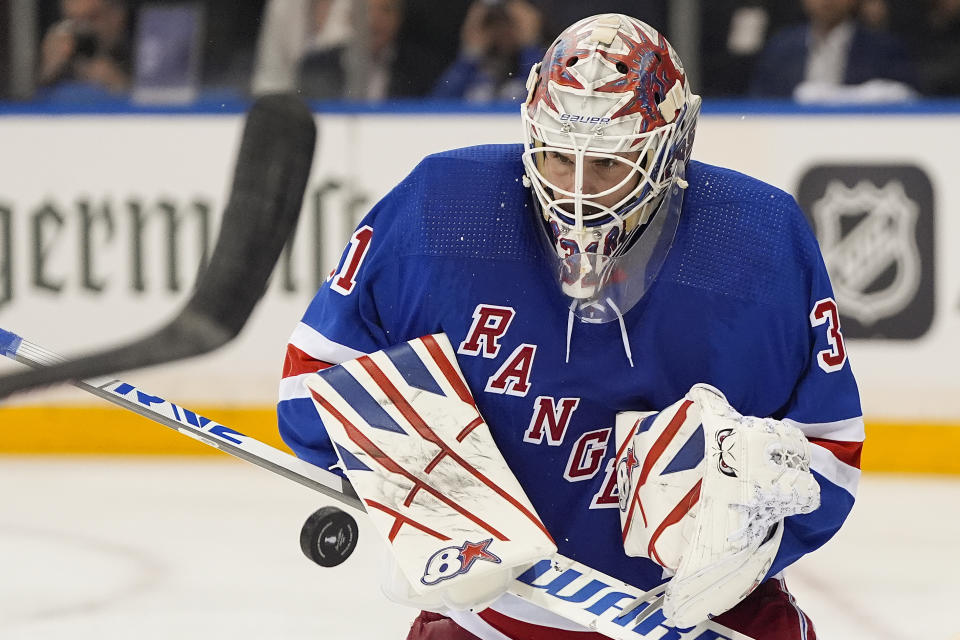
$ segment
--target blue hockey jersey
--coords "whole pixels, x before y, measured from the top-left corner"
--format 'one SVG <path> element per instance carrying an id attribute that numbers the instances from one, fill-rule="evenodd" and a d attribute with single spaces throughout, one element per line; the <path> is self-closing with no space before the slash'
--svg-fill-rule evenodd
<path id="1" fill-rule="evenodd" d="M 290 339 L 278 407 L 281 435 L 297 455 L 326 468 L 337 461 L 302 379 L 321 368 L 427 334 L 445 332 L 457 350 L 459 364 L 497 444 L 563 554 L 642 588 L 663 582 L 662 569 L 648 560 L 623 554 L 613 463 L 615 414 L 624 410 L 663 410 L 700 381 L 718 387 L 741 414 L 790 420 L 813 442 L 812 469 L 821 487 L 821 507 L 812 514 L 790 517 L 770 576 L 826 542 L 840 527 L 855 499 L 864 431 L 857 389 L 844 346 L 836 305 L 815 238 L 793 198 L 770 185 L 729 170 L 692 161 L 687 170 L 688 185 L 676 237 L 657 278 L 642 300 L 623 317 L 633 363 L 628 360 L 618 321 L 602 324 L 575 322 L 568 337 L 568 306 L 544 251 L 530 190 L 522 185 L 521 145 L 493 145 L 461 149 L 430 156 L 374 207 L 355 232 L 335 271 L 315 297 Z"/>

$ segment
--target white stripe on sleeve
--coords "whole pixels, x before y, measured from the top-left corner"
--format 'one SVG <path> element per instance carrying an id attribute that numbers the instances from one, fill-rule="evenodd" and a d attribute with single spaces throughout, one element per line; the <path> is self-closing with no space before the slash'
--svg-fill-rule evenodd
<path id="1" fill-rule="evenodd" d="M 307 377 L 314 374 L 310 373 L 304 373 L 296 376 L 292 376 L 281 379 L 279 386 L 279 401 L 283 401 L 301 398 L 310 398 L 311 396 L 306 386 L 305 382 Z"/>
<path id="2" fill-rule="evenodd" d="M 864 422 L 862 416 L 826 423 L 802 423 L 787 418 L 782 421 L 799 429 L 809 438 L 823 438 L 833 440 L 853 442 L 863 442 L 865 438 Z"/>
<path id="3" fill-rule="evenodd" d="M 861 474 L 860 470 L 842 462 L 829 450 L 815 443 L 811 443 L 811 469 L 819 473 L 830 482 L 842 488 L 855 497 Z"/>
<path id="4" fill-rule="evenodd" d="M 300 322 L 293 331 L 289 343 L 316 359 L 325 362 L 336 364 L 359 357 L 366 353 L 333 341 L 305 323 Z"/>

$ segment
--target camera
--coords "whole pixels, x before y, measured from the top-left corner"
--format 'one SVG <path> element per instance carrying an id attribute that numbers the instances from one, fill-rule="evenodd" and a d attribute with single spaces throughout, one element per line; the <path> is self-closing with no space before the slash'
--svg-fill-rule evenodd
<path id="1" fill-rule="evenodd" d="M 81 58 L 91 58 L 96 54 L 99 48 L 99 41 L 95 34 L 89 31 L 83 30 L 77 30 L 73 32 L 74 40 L 74 56 Z"/>
<path id="2" fill-rule="evenodd" d="M 95 56 L 100 49 L 100 40 L 90 26 L 72 19 L 65 19 L 55 25 L 52 29 L 68 32 L 73 39 L 73 58 L 91 58 Z"/>

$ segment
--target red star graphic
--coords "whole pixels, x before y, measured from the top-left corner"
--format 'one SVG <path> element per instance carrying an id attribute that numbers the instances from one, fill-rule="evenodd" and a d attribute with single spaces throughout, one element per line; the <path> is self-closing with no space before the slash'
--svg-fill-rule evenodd
<path id="1" fill-rule="evenodd" d="M 625 459 L 625 462 L 627 466 L 627 472 L 632 475 L 632 469 L 639 466 L 639 460 L 635 455 L 632 447 L 627 450 L 627 455 Z"/>
<path id="2" fill-rule="evenodd" d="M 598 88 L 600 92 L 617 92 L 629 89 L 634 93 L 634 97 L 610 118 L 615 119 L 622 116 L 640 112 L 655 126 L 662 126 L 666 123 L 659 111 L 655 97 L 657 89 L 665 96 L 676 80 L 685 81 L 685 77 L 673 64 L 665 39 L 661 36 L 657 42 L 653 42 L 641 33 L 636 41 L 621 31 L 620 37 L 628 46 L 628 51 L 620 55 L 605 51 L 600 52 L 605 59 L 613 63 L 623 62 L 631 72 L 626 75 Z"/>
<path id="3" fill-rule="evenodd" d="M 465 542 L 460 554 L 462 565 L 461 572 L 467 572 L 472 565 L 477 559 L 500 563 L 501 559 L 486 549 L 492 541 L 492 538 L 478 543 Z"/>

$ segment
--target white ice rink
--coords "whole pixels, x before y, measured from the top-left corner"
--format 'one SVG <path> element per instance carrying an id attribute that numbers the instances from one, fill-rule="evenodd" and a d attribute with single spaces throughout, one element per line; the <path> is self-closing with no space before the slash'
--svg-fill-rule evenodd
<path id="1" fill-rule="evenodd" d="M 318 568 L 301 555 L 298 542 L 300 524 L 315 508 L 328 503 L 323 497 L 268 472 L 229 459 L 79 458 L 0 457 L 0 640 L 230 639 L 235 640 L 402 640 L 414 612 L 383 600 L 376 585 L 381 546 L 363 521 L 359 549 L 343 566 L 333 569 Z M 960 480 L 867 475 L 850 522 L 828 546 L 791 569 L 786 578 L 800 603 L 813 617 L 821 639 L 958 640 L 960 632 Z"/>

